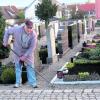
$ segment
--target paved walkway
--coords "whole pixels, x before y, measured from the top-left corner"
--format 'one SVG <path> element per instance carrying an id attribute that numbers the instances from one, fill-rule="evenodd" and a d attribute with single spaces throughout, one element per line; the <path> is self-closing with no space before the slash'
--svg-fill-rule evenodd
<path id="1" fill-rule="evenodd" d="M 70 89 L 66 89 L 64 90 L 5 90 L 7 91 L 0 90 L 0 100 L 100 100 L 100 89 L 83 89 L 85 90 L 81 89 L 73 89 L 75 90 Z"/>
<path id="2" fill-rule="evenodd" d="M 56 86 L 52 88 L 51 85 L 42 78 L 41 77 L 40 75 L 37 75 L 38 83 L 39 88 L 35 89 L 34 89 L 26 84 L 22 85 L 20 88 L 16 89 L 13 88 L 13 85 L 0 85 L 0 100 L 100 100 L 100 84 L 93 84 L 89 85 L 85 84 L 69 85 L 54 85 L 52 86 Z M 65 62 L 69 61 L 71 57 L 76 54 L 76 52 L 81 50 L 82 42 L 73 49 L 72 49 L 61 59 L 59 59 L 59 62 L 54 63 L 56 64 L 52 64 L 48 67 L 43 70 L 40 74 L 42 74 L 47 80 L 48 81 L 50 82 L 51 80 L 55 75 L 57 70 L 63 66 Z M 92 36 L 88 36 L 87 39 L 93 36 L 91 35 Z"/>

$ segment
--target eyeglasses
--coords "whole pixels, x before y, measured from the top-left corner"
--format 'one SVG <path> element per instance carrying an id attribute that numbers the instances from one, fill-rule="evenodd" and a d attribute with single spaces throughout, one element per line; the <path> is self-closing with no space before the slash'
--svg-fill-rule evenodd
<path id="1" fill-rule="evenodd" d="M 27 26 L 28 29 L 32 29 L 34 27 L 31 27 Z"/>

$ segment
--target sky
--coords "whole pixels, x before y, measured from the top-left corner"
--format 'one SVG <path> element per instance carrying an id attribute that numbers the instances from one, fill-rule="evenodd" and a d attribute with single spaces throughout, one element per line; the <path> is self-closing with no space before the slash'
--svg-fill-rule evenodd
<path id="1" fill-rule="evenodd" d="M 33 0 L 1 0 L 0 2 L 0 6 L 14 5 L 17 7 L 25 7 L 30 4 Z M 88 1 L 89 0 L 56 0 L 59 1 L 61 3 L 69 3 L 67 4 L 76 3 L 84 3 Z M 94 1 L 96 0 L 92 0 L 90 1 Z"/>

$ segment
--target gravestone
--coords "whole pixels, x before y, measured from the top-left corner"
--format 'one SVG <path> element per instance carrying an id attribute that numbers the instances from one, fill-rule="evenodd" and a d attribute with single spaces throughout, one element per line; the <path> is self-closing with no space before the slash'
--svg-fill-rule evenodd
<path id="1" fill-rule="evenodd" d="M 60 57 L 61 57 L 66 54 L 69 49 L 68 44 L 68 34 L 67 23 L 66 23 L 62 25 L 60 25 L 60 29 L 59 29 L 57 37 L 58 43 L 58 50 Z"/>
<path id="2" fill-rule="evenodd" d="M 41 60 L 40 60 L 38 47 L 38 42 L 34 53 L 34 58 L 35 68 L 39 71 L 41 71 L 43 69 L 42 66 L 43 68 L 42 64 Z"/>
<path id="3" fill-rule="evenodd" d="M 57 60 L 56 50 L 55 41 L 55 35 L 54 30 L 52 25 L 50 25 L 48 29 L 47 39 L 47 43 L 48 45 L 47 44 L 48 48 L 48 54 L 47 63 L 55 63 Z"/>
<path id="4" fill-rule="evenodd" d="M 83 37 L 82 30 L 82 21 L 80 20 L 78 20 L 77 25 L 78 38 L 78 42 L 80 42 L 81 38 Z"/>
<path id="5" fill-rule="evenodd" d="M 74 24 L 70 24 L 68 27 L 68 43 L 70 48 L 72 49 L 74 47 L 78 44 L 78 36 L 77 27 L 77 23 L 72 23 Z"/>

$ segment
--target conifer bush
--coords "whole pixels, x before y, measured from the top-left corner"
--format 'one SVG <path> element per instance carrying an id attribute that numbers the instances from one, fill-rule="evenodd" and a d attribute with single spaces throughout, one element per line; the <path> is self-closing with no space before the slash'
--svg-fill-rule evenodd
<path id="1" fill-rule="evenodd" d="M 1 74 L 1 77 L 0 77 L 3 84 L 11 84 L 15 83 L 15 73 L 14 68 L 10 67 L 6 68 L 4 68 Z"/>

